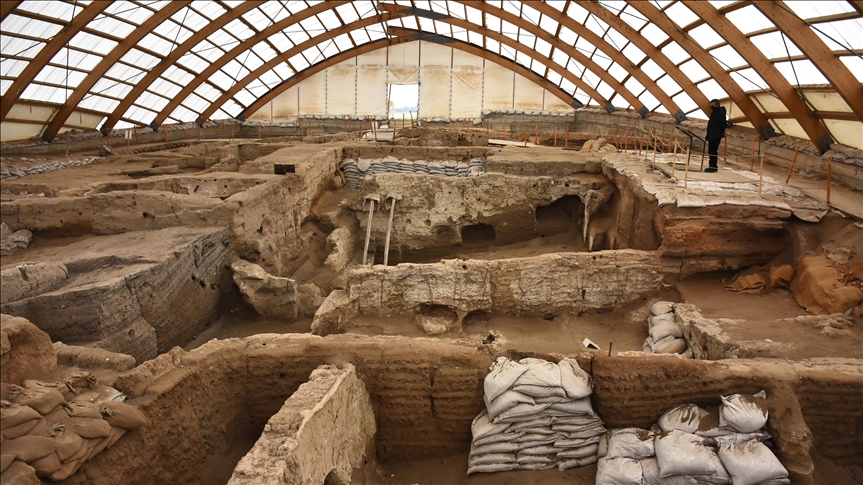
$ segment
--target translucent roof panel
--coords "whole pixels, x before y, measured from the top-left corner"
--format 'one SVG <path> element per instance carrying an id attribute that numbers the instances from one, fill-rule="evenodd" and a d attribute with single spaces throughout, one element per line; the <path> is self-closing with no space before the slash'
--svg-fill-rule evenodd
<path id="1" fill-rule="evenodd" d="M 778 88 L 767 83 L 780 79 L 796 87 L 827 86 L 840 74 L 859 82 L 863 76 L 863 15 L 848 1 L 792 1 L 784 4 L 796 25 L 793 30 L 781 30 L 762 12 L 766 7 L 752 2 L 710 1 L 706 8 L 717 9 L 741 35 L 732 41 L 721 34 L 731 32 L 715 23 L 703 21 L 689 3 L 672 0 L 576 2 L 523 2 L 508 0 L 477 2 L 391 0 L 340 2 L 289 0 L 249 3 L 242 0 L 215 2 L 199 0 L 186 4 L 140 0 L 93 2 L 27 0 L 12 8 L 0 24 L 0 90 L 4 97 L 4 119 L 11 104 L 32 101 L 56 103 L 64 117 L 75 107 L 61 108 L 68 98 L 105 115 L 108 123 L 193 121 L 204 112 L 218 119 L 241 113 L 276 87 L 314 65 L 316 69 L 351 59 L 351 49 L 400 36 L 398 29 L 418 30 L 488 50 L 487 56 L 503 56 L 566 90 L 581 102 L 596 104 L 595 94 L 623 109 L 635 98 L 650 110 L 667 113 L 671 108 L 703 118 L 707 99 L 720 98 L 729 105 L 748 106 L 740 100 L 748 93 L 764 113 L 785 113 L 776 126 L 792 126 L 791 111 L 779 96 L 761 96 Z M 809 104 L 818 117 L 850 123 L 849 116 L 859 118 L 863 108 L 841 112 Z M 832 59 L 807 59 L 808 54 L 833 51 Z M 717 68 L 729 72 L 731 81 L 715 76 Z M 736 110 L 738 119 L 761 113 Z M 168 7 L 171 11 L 154 23 L 154 15 Z M 849 107 L 848 93 L 833 91 Z M 823 46 L 797 45 L 794 38 Z M 419 11 L 399 12 L 399 7 L 416 7 Z M 506 39 L 485 37 L 485 29 Z M 746 59 L 760 58 L 754 69 Z M 673 24 L 671 33 L 658 26 Z M 111 66 L 102 62 L 106 59 L 117 59 Z M 89 20 L 73 23 L 82 14 Z"/>

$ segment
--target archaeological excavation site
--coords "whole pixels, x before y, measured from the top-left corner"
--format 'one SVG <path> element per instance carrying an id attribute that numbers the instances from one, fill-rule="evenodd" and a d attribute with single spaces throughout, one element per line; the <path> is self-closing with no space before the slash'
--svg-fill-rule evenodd
<path id="1" fill-rule="evenodd" d="M 751 1 L 559 2 L 356 1 L 168 2 L 5 1 L 2 7 L 0 209 L 0 485 L 142 485 L 548 485 L 863 485 L 863 9 L 859 2 Z"/>

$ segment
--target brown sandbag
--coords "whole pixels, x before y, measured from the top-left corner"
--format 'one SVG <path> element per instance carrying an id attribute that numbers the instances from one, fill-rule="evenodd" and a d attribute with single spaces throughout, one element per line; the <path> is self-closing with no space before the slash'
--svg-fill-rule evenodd
<path id="1" fill-rule="evenodd" d="M 92 389 L 82 392 L 70 400 L 73 402 L 87 402 L 100 405 L 113 400 L 118 400 L 122 401 L 125 397 L 121 392 L 111 387 L 103 385 L 99 385 Z"/>
<path id="2" fill-rule="evenodd" d="M 102 415 L 99 406 L 92 403 L 82 402 L 68 402 L 63 404 L 63 407 L 65 411 L 70 417 L 102 419 Z"/>
<path id="3" fill-rule="evenodd" d="M 98 384 L 97 380 L 90 372 L 79 372 L 68 375 L 64 378 L 64 382 L 75 389 L 79 392 L 86 390 L 95 388 Z"/>
<path id="4" fill-rule="evenodd" d="M 129 431 L 123 428 L 117 427 L 112 427 L 112 432 L 107 447 L 109 449 L 123 436 Z"/>
<path id="5" fill-rule="evenodd" d="M 41 415 L 29 406 L 17 404 L 13 404 L 7 401 L 2 401 L 0 404 L 0 430 L 5 430 L 25 423 L 28 421 L 40 419 Z"/>
<path id="6" fill-rule="evenodd" d="M 12 402 L 28 405 L 42 415 L 48 414 L 66 401 L 62 393 L 54 389 L 42 388 L 23 388 L 14 390 L 10 393 Z"/>
<path id="7" fill-rule="evenodd" d="M 78 451 L 73 455 L 66 459 L 64 463 L 73 462 L 80 462 L 82 465 L 86 460 L 87 453 L 90 449 L 90 440 L 82 438 L 82 444 Z"/>
<path id="8" fill-rule="evenodd" d="M 83 462 L 82 460 L 78 459 L 79 460 L 69 461 L 62 464 L 59 470 L 47 476 L 48 479 L 52 481 L 60 481 L 64 480 L 76 472 L 80 466 Z"/>
<path id="9" fill-rule="evenodd" d="M 91 459 L 103 451 L 107 447 L 111 440 L 110 435 L 100 440 L 90 440 L 88 444 L 89 449 L 86 457 L 86 461 Z"/>
<path id="10" fill-rule="evenodd" d="M 782 265 L 780 266 L 774 266 L 769 268 L 769 278 L 771 286 L 775 288 L 780 287 L 788 287 L 794 276 L 794 268 L 790 265 Z"/>
<path id="11" fill-rule="evenodd" d="M 75 433 L 65 429 L 62 425 L 53 429 L 49 436 L 54 440 L 57 454 L 61 462 L 65 463 L 78 454 L 82 447 L 87 448 L 87 445 L 81 437 Z"/>
<path id="12" fill-rule="evenodd" d="M 53 442 L 49 437 L 39 436 L 28 435 L 12 440 L 6 440 L 3 445 L 3 453 L 12 454 L 18 459 L 26 463 L 30 463 L 46 456 L 55 451 L 55 447 Z"/>
<path id="13" fill-rule="evenodd" d="M 35 470 L 30 466 L 19 460 L 15 460 L 10 465 L 0 476 L 0 481 L 3 485 L 12 484 L 27 484 L 40 483 L 39 479 L 35 476 Z"/>
<path id="14" fill-rule="evenodd" d="M 134 430 L 146 424 L 146 419 L 142 412 L 133 406 L 122 402 L 112 401 L 104 404 L 101 408 L 102 414 L 110 425 L 130 430 Z"/>
<path id="15" fill-rule="evenodd" d="M 791 289 L 799 305 L 807 309 L 814 315 L 841 313 L 859 304 L 863 298 L 863 291 L 854 287 L 844 285 L 841 281 L 840 275 L 828 258 L 823 255 L 802 257 L 797 266 L 797 275 L 791 283 Z"/>
<path id="16" fill-rule="evenodd" d="M 731 284 L 726 286 L 727 289 L 737 292 L 759 292 L 767 286 L 761 274 L 757 273 L 753 273 L 744 275 L 732 282 Z"/>
<path id="17" fill-rule="evenodd" d="M 11 464 L 16 459 L 14 455 L 10 454 L 0 454 L 0 473 L 6 470 Z"/>
<path id="18" fill-rule="evenodd" d="M 62 465 L 56 452 L 51 452 L 50 454 L 42 458 L 29 463 L 28 464 L 36 470 L 37 476 L 46 476 L 55 473 L 60 469 Z"/>
<path id="19" fill-rule="evenodd" d="M 111 433 L 111 426 L 105 419 L 85 418 L 70 418 L 73 426 L 66 428 L 68 429 L 84 438 L 91 439 L 96 439 L 109 437 Z"/>
<path id="20" fill-rule="evenodd" d="M 8 427 L 1 432 L 4 439 L 15 439 L 28 434 L 37 425 L 42 418 L 37 419 L 32 419 L 16 426 Z"/>
<path id="21" fill-rule="evenodd" d="M 22 387 L 29 388 L 42 388 L 53 389 L 63 394 L 65 399 L 69 400 L 77 395 L 77 391 L 72 387 L 63 381 L 50 382 L 34 380 L 25 380 Z"/>

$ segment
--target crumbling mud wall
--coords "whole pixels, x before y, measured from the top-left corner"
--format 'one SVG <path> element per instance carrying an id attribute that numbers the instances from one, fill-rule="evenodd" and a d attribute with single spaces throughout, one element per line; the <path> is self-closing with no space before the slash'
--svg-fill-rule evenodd
<path id="1" fill-rule="evenodd" d="M 615 308 L 660 289 L 664 275 L 661 262 L 654 252 L 620 250 L 589 253 L 554 253 L 535 257 L 498 260 L 448 260 L 432 264 L 406 264 L 360 268 L 350 271 L 346 291 L 334 291 L 316 314 L 312 327 L 313 332 L 324 335 L 342 331 L 351 316 L 398 316 L 415 314 L 422 306 L 441 305 L 461 313 L 480 311 L 537 317 Z"/>
<path id="2" fill-rule="evenodd" d="M 355 367 L 349 363 L 342 366 L 324 365 L 314 370 L 306 383 L 302 384 L 285 402 L 282 408 L 269 419 L 263 433 L 249 452 L 238 463 L 228 484 L 233 485 L 295 482 L 312 483 L 350 483 L 353 470 L 361 466 L 367 449 L 372 449 L 375 429 L 374 415 L 368 393 L 356 374 Z"/>
<path id="3" fill-rule="evenodd" d="M 342 159 L 375 158 L 383 158 L 389 156 L 394 156 L 399 159 L 432 161 L 437 160 L 450 160 L 465 161 L 475 158 L 484 158 L 490 150 L 487 146 L 477 147 L 461 147 L 451 146 L 429 147 L 410 147 L 394 145 L 371 145 L 367 143 L 354 143 L 345 144 L 342 150 Z"/>
<path id="4" fill-rule="evenodd" d="M 47 263 L 62 265 L 68 270 L 68 279 L 62 280 L 57 288 L 1 304 L 2 312 L 26 318 L 50 335 L 53 340 L 71 344 L 88 345 L 131 355 L 141 362 L 191 340 L 206 324 L 215 310 L 220 294 L 219 287 L 226 262 L 231 256 L 227 231 L 213 228 L 170 228 L 156 231 L 136 232 L 86 239 L 62 248 L 51 249 L 32 255 Z"/>
<path id="5" fill-rule="evenodd" d="M 377 458 L 387 460 L 419 460 L 464 453 L 470 445 L 470 423 L 482 409 L 482 381 L 497 354 L 492 347 L 471 341 L 337 335 L 324 338 L 307 335 L 259 335 L 245 339 L 211 342 L 191 352 L 177 352 L 172 363 L 134 400 L 152 424 L 133 433 L 83 466 L 83 473 L 72 477 L 66 483 L 198 483 L 206 476 L 204 463 L 242 436 L 259 435 L 265 424 L 320 364 L 352 362 L 370 397 L 378 428 L 376 440 Z M 650 426 L 667 409 L 680 403 L 717 404 L 721 395 L 768 390 L 769 429 L 778 446 L 778 457 L 797 483 L 811 483 L 813 470 L 812 451 L 845 466 L 863 451 L 859 430 L 863 409 L 854 405 L 863 389 L 863 376 L 858 361 L 817 360 L 794 363 L 772 359 L 707 362 L 668 357 L 635 358 L 582 354 L 578 356 L 580 366 L 594 376 L 593 406 L 608 426 Z M 557 361 L 562 355 L 542 356 Z"/>

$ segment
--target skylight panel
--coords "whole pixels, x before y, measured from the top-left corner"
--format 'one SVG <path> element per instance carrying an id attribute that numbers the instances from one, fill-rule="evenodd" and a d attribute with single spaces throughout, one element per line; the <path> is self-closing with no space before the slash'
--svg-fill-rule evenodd
<path id="1" fill-rule="evenodd" d="M 349 34 L 357 45 L 361 45 L 369 42 L 370 38 L 364 29 L 360 29 L 353 31 Z"/>
<path id="2" fill-rule="evenodd" d="M 422 9 L 427 10 L 431 10 L 431 6 L 428 1 L 422 0 L 417 0 L 419 1 L 410 2 L 408 3 L 412 3 L 416 5 L 416 7 Z"/>
<path id="3" fill-rule="evenodd" d="M 696 61 L 693 59 L 685 63 L 680 66 L 680 70 L 692 81 L 698 81 L 707 77 L 708 77 L 707 71 Z"/>
<path id="4" fill-rule="evenodd" d="M 406 17 L 401 19 L 402 22 L 405 27 L 406 28 L 418 30 L 418 26 L 416 17 Z"/>
<path id="5" fill-rule="evenodd" d="M 632 7 L 627 5 L 619 16 L 623 20 L 637 31 L 641 29 L 648 21 L 644 18 L 642 14 Z"/>
<path id="6" fill-rule="evenodd" d="M 248 26 L 239 19 L 235 19 L 227 24 L 224 29 L 234 37 L 243 40 L 247 39 L 255 35 L 255 32 L 251 30 Z"/>
<path id="7" fill-rule="evenodd" d="M 122 80 L 128 82 L 133 82 L 138 79 L 143 75 L 144 71 L 124 64 L 116 63 L 106 72 L 106 77 L 110 77 Z"/>
<path id="8" fill-rule="evenodd" d="M 75 88 L 86 76 L 86 74 L 78 71 L 68 71 L 64 69 L 49 66 L 45 66 L 34 79 L 34 81 L 48 83 L 64 85 L 68 85 L 70 89 Z"/>
<path id="9" fill-rule="evenodd" d="M 741 88 L 745 91 L 761 90 L 768 89 L 767 85 L 754 69 L 750 68 L 737 71 L 731 73 L 731 77 L 736 81 Z"/>
<path id="10" fill-rule="evenodd" d="M 499 54 L 500 53 L 500 49 L 501 47 L 499 42 L 493 39 L 487 37 L 486 42 L 486 49 L 490 51 L 491 52 Z"/>
<path id="11" fill-rule="evenodd" d="M 522 17 L 529 22 L 535 25 L 539 25 L 540 17 L 540 13 L 534 8 L 530 7 L 529 3 L 522 2 Z"/>
<path id="12" fill-rule="evenodd" d="M 664 31 L 654 24 L 648 23 L 639 33 L 648 40 L 652 45 L 657 46 L 663 42 L 669 37 Z"/>
<path id="13" fill-rule="evenodd" d="M 539 24 L 542 29 L 547 32 L 555 36 L 559 25 L 557 21 L 546 15 L 542 15 Z"/>
<path id="14" fill-rule="evenodd" d="M 132 88 L 131 84 L 121 83 L 106 78 L 102 78 L 94 85 L 90 92 L 86 95 L 84 99 L 88 98 L 95 95 L 102 95 L 120 98 L 124 97 Z"/>
<path id="15" fill-rule="evenodd" d="M 353 6 L 349 4 L 339 5 L 335 8 L 342 20 L 347 23 L 351 23 L 360 18 Z"/>
<path id="16" fill-rule="evenodd" d="M 685 27 L 700 18 L 681 2 L 674 2 L 671 6 L 664 10 L 665 14 L 676 24 L 681 27 Z"/>
<path id="17" fill-rule="evenodd" d="M 185 55 L 178 60 L 177 63 L 191 70 L 196 73 L 199 73 L 206 69 L 209 64 L 208 62 L 195 55 Z"/>
<path id="18" fill-rule="evenodd" d="M 584 74 L 586 70 L 585 66 L 578 62 L 573 60 L 570 60 L 566 67 L 568 71 L 572 72 L 572 73 L 581 78 Z"/>
<path id="19" fill-rule="evenodd" d="M 551 53 L 551 44 L 542 39 L 536 38 L 536 44 L 535 48 L 542 56 L 549 57 Z"/>
<path id="20" fill-rule="evenodd" d="M 29 0 L 21 3 L 18 7 L 19 10 L 30 12 L 43 15 L 47 17 L 55 18 L 67 22 L 71 20 L 73 15 L 73 8 L 75 15 L 79 14 L 83 9 L 82 5 L 75 6 L 72 4 L 61 2 L 29 1 Z"/>
<path id="21" fill-rule="evenodd" d="M 241 16 L 252 25 L 259 29 L 263 29 L 269 26 L 272 22 L 268 17 L 264 15 L 263 11 L 258 8 L 253 8 Z"/>
<path id="22" fill-rule="evenodd" d="M 594 73 L 588 70 L 585 70 L 581 77 L 583 81 L 587 83 L 590 87 L 594 87 L 598 85 L 601 81 L 599 77 Z"/>
<path id="23" fill-rule="evenodd" d="M 379 24 L 365 29 L 371 41 L 374 41 L 386 38 L 386 36 L 383 30 Z"/>
<path id="24" fill-rule="evenodd" d="M 337 55 L 341 52 L 340 51 L 335 43 L 331 40 L 324 43 L 322 48 L 320 49 L 324 59 Z"/>
<path id="25" fill-rule="evenodd" d="M 709 99 L 722 99 L 728 97 L 727 93 L 714 79 L 710 79 L 699 84 L 698 87 L 705 96 Z"/>
<path id="26" fill-rule="evenodd" d="M 309 66 L 309 62 L 305 60 L 304 56 L 297 54 L 289 59 L 289 63 L 296 69 L 300 72 Z"/>
<path id="27" fill-rule="evenodd" d="M 356 1 L 352 3 L 361 18 L 366 18 L 371 17 L 377 15 L 377 11 L 373 3 L 368 1 Z"/>
<path id="28" fill-rule="evenodd" d="M 526 67 L 529 67 L 531 63 L 532 58 L 528 55 L 520 51 L 517 51 L 515 57 L 516 62 Z"/>
<path id="29" fill-rule="evenodd" d="M 133 106 L 125 113 L 124 118 L 139 122 L 143 124 L 149 124 L 150 120 L 151 122 L 157 113 L 154 111 L 148 110 L 143 108 L 139 106 Z"/>
<path id="30" fill-rule="evenodd" d="M 471 30 L 468 34 L 469 38 L 469 42 L 480 47 L 484 46 L 483 45 L 483 35 L 477 33 L 472 31 Z"/>
<path id="31" fill-rule="evenodd" d="M 209 104 L 219 98 L 223 93 L 223 92 L 214 88 L 208 83 L 203 83 L 194 90 L 194 93 L 204 99 Z M 223 88 L 227 89 L 228 85 Z"/>
<path id="32" fill-rule="evenodd" d="M 419 23 L 420 29 L 426 32 L 433 33 L 435 32 L 434 28 L 434 24 L 432 20 L 422 17 L 418 17 L 417 19 Z"/>
<path id="33" fill-rule="evenodd" d="M 232 99 L 228 99 L 219 109 L 224 112 L 228 114 L 228 117 L 232 118 L 236 115 L 240 114 L 243 110 L 243 106 L 237 104 L 237 102 Z"/>
<path id="34" fill-rule="evenodd" d="M 173 83 L 163 79 L 159 79 L 146 89 L 159 94 L 166 97 L 171 98 L 175 97 L 181 91 L 181 87 Z"/>
<path id="35" fill-rule="evenodd" d="M 576 89 L 573 94 L 574 99 L 578 100 L 581 103 L 586 106 L 590 104 L 593 100 L 587 94 Z M 594 102 L 591 104 L 595 105 L 598 103 Z"/>
<path id="36" fill-rule="evenodd" d="M 253 71 L 264 64 L 265 61 L 260 57 L 253 51 L 246 50 L 246 54 L 242 55 L 243 63 L 244 67 L 249 71 Z M 272 57 L 267 57 L 268 60 Z"/>
<path id="37" fill-rule="evenodd" d="M 741 9 L 735 10 L 726 14 L 726 18 L 734 24 L 742 33 L 747 34 L 756 31 L 768 28 L 773 27 L 773 23 L 759 11 L 756 7 L 750 5 Z"/>
<path id="38" fill-rule="evenodd" d="M 652 112 L 655 112 L 661 105 L 657 98 L 653 94 L 648 91 L 645 91 L 638 96 L 639 101 Z"/>
<path id="39" fill-rule="evenodd" d="M 677 104 L 680 108 L 685 113 L 698 109 L 698 106 L 687 93 L 683 92 L 672 98 Z"/>
<path id="40" fill-rule="evenodd" d="M 209 79 L 210 82 L 225 89 L 226 89 L 234 85 L 236 82 L 231 76 L 222 70 L 218 70 L 214 73 L 213 73 Z"/>
<path id="41" fill-rule="evenodd" d="M 303 57 L 312 65 L 313 65 L 321 61 L 323 58 L 319 45 L 315 45 L 306 49 L 302 53 Z"/>
<path id="42" fill-rule="evenodd" d="M 793 63 L 787 62 L 778 62 L 774 65 L 792 85 L 797 85 L 799 80 L 799 84 L 803 85 L 818 84 L 829 84 L 829 81 L 825 78 L 814 64 L 809 59 L 804 60 L 793 61 Z"/>
<path id="43" fill-rule="evenodd" d="M 102 57 L 97 56 L 70 49 L 68 51 L 68 58 L 66 54 L 68 49 L 63 48 L 54 57 L 51 62 L 54 63 L 63 65 L 67 64 L 71 66 L 86 70 L 92 70 L 102 59 Z"/>
<path id="44" fill-rule="evenodd" d="M 449 13 L 450 16 L 460 19 L 465 20 L 465 14 L 464 5 L 458 2 L 447 2 Z"/>
<path id="45" fill-rule="evenodd" d="M 162 76 L 168 79 L 177 84 L 184 85 L 189 84 L 194 78 L 194 76 L 186 71 L 178 68 L 172 65 L 167 68 L 163 73 Z"/>
<path id="46" fill-rule="evenodd" d="M 566 12 L 569 17 L 573 19 L 580 24 L 584 24 L 589 12 L 575 2 L 571 2 Z M 555 1 L 550 3 L 556 3 Z"/>
<path id="47" fill-rule="evenodd" d="M 183 105 L 187 106 L 191 110 L 195 113 L 196 116 L 201 113 L 208 107 L 210 103 L 205 99 L 198 95 L 193 93 L 183 100 Z"/>
<path id="48" fill-rule="evenodd" d="M 620 50 L 628 43 L 628 39 L 623 35 L 618 32 L 612 28 L 610 28 L 604 37 L 606 41 L 617 49 Z"/>
<path id="49" fill-rule="evenodd" d="M 816 2 L 810 2 L 794 1 L 786 2 L 786 6 L 792 10 L 800 17 L 804 19 L 808 19 L 850 12 L 854 11 L 853 7 L 846 1 L 834 1 L 820 0 Z"/>
<path id="50" fill-rule="evenodd" d="M 731 46 L 728 45 L 709 51 L 709 54 L 713 56 L 724 69 L 733 69 L 748 65 L 745 59 L 734 49 Z"/>
<path id="51" fill-rule="evenodd" d="M 197 113 L 194 113 L 185 107 L 180 105 L 176 107 L 169 117 L 180 120 L 190 121 L 194 120 L 198 117 Z"/>
<path id="52" fill-rule="evenodd" d="M 590 30 L 598 36 L 602 38 L 609 27 L 605 22 L 599 19 L 595 15 L 590 15 L 588 19 L 585 21 L 584 25 Z"/>
<path id="53" fill-rule="evenodd" d="M 569 55 L 563 51 L 559 49 L 553 49 L 551 57 L 553 61 L 562 66 L 565 66 L 567 61 L 569 60 Z"/>
<path id="54" fill-rule="evenodd" d="M 135 25 L 109 17 L 101 16 L 102 17 L 97 17 L 88 24 L 88 28 L 114 36 L 122 38 L 133 32 L 136 27 Z M 117 4 L 123 4 L 127 2 L 114 2 Z M 137 11 L 138 9 L 133 9 Z"/>
<path id="55" fill-rule="evenodd" d="M 500 32 L 500 19 L 493 15 L 485 14 L 485 23 L 486 27 L 493 32 Z"/>
<path id="56" fill-rule="evenodd" d="M 629 73 L 621 66 L 615 62 L 612 62 L 610 66 L 607 68 L 607 72 L 611 75 L 611 77 L 617 80 L 623 80 Z"/>
<path id="57" fill-rule="evenodd" d="M 717 10 L 729 5 L 736 3 L 739 0 L 710 0 L 709 3 Z"/>
<path id="58" fill-rule="evenodd" d="M 336 45 L 340 51 L 344 51 L 352 48 L 353 46 L 349 37 L 347 34 L 342 34 L 333 39 Z"/>
<path id="59" fill-rule="evenodd" d="M 609 99 L 614 95 L 615 91 L 613 88 L 603 81 L 601 81 L 599 85 L 596 89 L 599 94 L 603 97 Z M 629 104 L 624 102 L 625 104 L 623 107 L 629 106 Z"/>
<path id="60" fill-rule="evenodd" d="M 246 86 L 245 90 L 249 92 L 253 96 L 256 98 L 267 92 L 269 88 L 259 79 L 255 79 Z"/>
<path id="61" fill-rule="evenodd" d="M 624 87 L 631 92 L 637 95 L 646 89 L 644 87 L 635 77 L 631 77 L 624 82 Z M 618 79 L 623 79 L 623 77 L 618 77 Z"/>
<path id="62" fill-rule="evenodd" d="M 534 59 L 531 65 L 531 70 L 540 75 L 544 77 L 546 69 L 546 65 L 538 60 Z"/>
<path id="63" fill-rule="evenodd" d="M 175 46 L 175 44 L 155 35 L 149 32 L 139 43 L 139 46 L 155 52 L 167 54 L 172 51 Z"/>
<path id="64" fill-rule="evenodd" d="M 625 56 L 634 64 L 640 63 L 642 59 L 647 56 L 641 50 L 632 43 L 629 43 L 622 51 Z"/>
<path id="65" fill-rule="evenodd" d="M 20 98 L 25 99 L 42 101 L 60 103 L 64 103 L 66 99 L 65 90 L 41 85 L 39 84 L 32 83 L 27 86 L 21 94 Z"/>
<path id="66" fill-rule="evenodd" d="M 613 97 L 609 102 L 614 106 L 618 108 L 625 109 L 629 108 L 631 106 L 622 95 L 621 93 L 615 93 Z"/>
<path id="67" fill-rule="evenodd" d="M 16 38 L 10 35 L 0 35 L 0 39 L 2 39 L 2 46 L 0 49 L 6 55 L 21 57 L 32 59 L 41 49 L 45 43 Z M 11 59 L 5 58 L 0 65 L 0 71 L 5 75 L 6 63 L 11 62 Z"/>
<path id="68" fill-rule="evenodd" d="M 163 22 L 151 31 L 171 40 L 177 39 L 176 43 L 180 44 L 193 34 L 187 29 L 188 25 L 185 21 L 183 22 L 184 28 L 179 25 L 183 19 L 182 15 L 176 22 L 169 21 Z M 188 11 L 190 15 L 196 15 L 191 10 L 183 9 L 177 12 L 181 14 L 184 12 Z"/>
<path id="69" fill-rule="evenodd" d="M 562 79 L 562 76 L 557 72 L 553 70 L 550 70 L 548 74 L 547 79 L 552 83 L 556 85 L 559 85 Z"/>
<path id="70" fill-rule="evenodd" d="M 519 29 L 518 39 L 520 43 L 525 45 L 530 48 L 533 48 L 535 43 L 537 39 L 532 33 L 527 31 L 523 29 Z"/>
<path id="71" fill-rule="evenodd" d="M 794 56 L 802 53 L 793 42 L 787 37 L 783 38 L 783 34 L 779 32 L 774 32 L 757 36 L 751 38 L 752 43 L 768 58 L 784 58 L 789 55 Z M 786 45 L 788 50 L 786 53 Z"/>
<path id="72" fill-rule="evenodd" d="M 574 45 L 578 39 L 578 35 L 567 27 L 562 27 L 560 32 L 559 39 L 566 44 L 570 45 Z"/>
<path id="73" fill-rule="evenodd" d="M 512 39 L 517 39 L 518 28 L 512 24 L 506 21 L 502 21 L 501 32 L 504 35 Z"/>
<path id="74" fill-rule="evenodd" d="M 234 96 L 235 99 L 244 105 L 247 106 L 251 105 L 257 98 L 252 93 L 245 89 L 243 89 L 236 93 Z M 240 111 L 243 109 L 240 107 Z"/>
<path id="75" fill-rule="evenodd" d="M 136 104 L 140 105 L 153 110 L 157 112 L 160 111 L 168 104 L 169 100 L 150 92 L 145 92 L 141 97 L 136 100 Z"/>
<path id="76" fill-rule="evenodd" d="M 500 47 L 500 55 L 510 60 L 514 60 L 515 58 L 515 51 L 511 48 L 505 45 L 501 44 Z"/>
<path id="77" fill-rule="evenodd" d="M 230 25 L 227 26 L 212 33 L 207 39 L 213 47 L 218 47 L 214 49 L 207 49 L 217 51 L 224 50 L 228 50 L 238 43 L 237 39 L 229 34 L 225 29 L 230 29 Z M 207 52 L 204 57 L 206 57 L 211 53 Z M 196 48 L 196 52 L 199 52 Z"/>
<path id="78" fill-rule="evenodd" d="M 852 49 L 863 49 L 863 19 L 857 18 L 841 21 L 836 21 L 817 25 L 818 30 L 812 29 L 824 42 L 830 49 L 835 51 L 846 52 L 849 47 Z"/>
<path id="79" fill-rule="evenodd" d="M 283 79 L 286 79 L 295 74 L 288 65 L 284 62 L 280 62 L 280 63 L 273 67 L 272 70 L 276 74 Z"/>
<path id="80" fill-rule="evenodd" d="M 291 1 L 287 1 L 281 2 L 286 5 L 287 9 L 293 14 L 296 14 L 307 8 L 306 2 L 298 0 Z"/>
<path id="81" fill-rule="evenodd" d="M 575 84 L 569 80 L 565 78 L 564 78 L 560 81 L 559 85 L 561 89 L 570 95 L 572 95 L 575 90 Z"/>
<path id="82" fill-rule="evenodd" d="M 316 16 L 320 24 L 322 24 L 326 30 L 331 30 L 340 27 L 341 23 L 338 18 L 332 10 L 327 10 Z"/>
<path id="83" fill-rule="evenodd" d="M 592 59 L 600 68 L 604 70 L 608 70 L 613 63 L 612 60 L 602 55 L 593 55 Z"/>
<path id="84" fill-rule="evenodd" d="M 79 103 L 79 106 L 84 109 L 89 109 L 105 113 L 108 113 L 112 111 L 119 105 L 120 101 L 104 97 L 94 96 L 95 97 L 86 98 Z"/>
<path id="85" fill-rule="evenodd" d="M 652 0 L 651 3 L 652 4 L 660 9 L 663 9 L 673 1 L 674 0 Z"/>
<path id="86" fill-rule="evenodd" d="M 277 75 L 275 71 L 271 69 L 260 76 L 257 81 L 261 83 L 267 90 L 276 85 L 282 83 L 283 79 Z"/>
<path id="87" fill-rule="evenodd" d="M 685 60 L 690 57 L 688 53 L 678 44 L 676 42 L 672 41 L 662 49 L 663 54 L 665 54 L 673 63 L 677 64 Z"/>
<path id="88" fill-rule="evenodd" d="M 656 84 L 668 95 L 673 95 L 681 90 L 680 86 L 671 76 L 667 75 L 656 80 Z"/>
<path id="89" fill-rule="evenodd" d="M 689 31 L 689 35 L 703 48 L 707 48 L 724 42 L 724 39 L 711 27 L 706 23 Z"/>
<path id="90" fill-rule="evenodd" d="M 520 14 L 518 6 L 515 2 L 507 0 L 503 1 L 503 10 L 512 14 L 516 16 L 520 16 Z"/>
<path id="91" fill-rule="evenodd" d="M 453 37 L 464 42 L 467 42 L 468 38 L 466 29 L 455 28 L 454 26 L 453 31 Z"/>
<path id="92" fill-rule="evenodd" d="M 651 80 L 655 80 L 659 77 L 665 74 L 665 71 L 656 63 L 652 59 L 648 59 L 645 63 L 641 65 L 641 69 Z"/>
<path id="93" fill-rule="evenodd" d="M 863 83 L 863 60 L 856 56 L 841 56 L 840 59 L 848 68 L 850 71 L 856 78 L 859 82 Z"/>
<path id="94" fill-rule="evenodd" d="M 279 54 L 272 49 L 268 43 L 263 41 L 254 45 L 251 49 L 254 54 L 261 59 L 265 60 L 274 58 Z"/>
<path id="95" fill-rule="evenodd" d="M 149 19 L 154 14 L 154 10 L 158 10 L 167 3 L 161 2 L 151 2 L 145 6 L 136 5 L 129 2 L 114 2 L 112 7 L 116 5 L 117 8 L 113 10 L 107 8 L 107 12 L 128 22 L 137 26 Z M 46 2 L 50 4 L 55 2 Z M 164 5 L 159 5 L 161 3 Z"/>
<path id="96" fill-rule="evenodd" d="M 22 33 L 32 37 L 45 38 L 51 38 L 62 30 L 63 26 L 51 23 L 19 16 L 13 13 L 3 20 L 2 29 L 3 33 Z"/>
<path id="97" fill-rule="evenodd" d="M 582 37 L 580 37 L 575 44 L 575 47 L 584 54 L 589 56 L 595 51 L 596 47 L 591 43 L 586 40 Z"/>
<path id="98" fill-rule="evenodd" d="M 435 20 L 434 22 L 437 33 L 443 35 L 451 36 L 452 30 L 452 25 L 439 21 Z"/>

